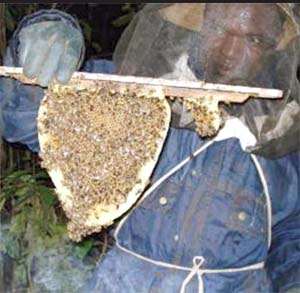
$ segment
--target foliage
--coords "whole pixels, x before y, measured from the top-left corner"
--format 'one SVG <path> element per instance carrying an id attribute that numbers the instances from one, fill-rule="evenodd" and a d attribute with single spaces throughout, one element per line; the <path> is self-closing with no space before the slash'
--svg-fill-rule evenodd
<path id="1" fill-rule="evenodd" d="M 94 49 L 95 53 L 98 54 L 102 51 L 102 49 L 100 43 L 96 40 L 93 39 L 92 28 L 88 20 L 84 19 L 79 19 L 79 23 L 81 26 L 85 40 L 85 44 L 87 48 L 91 48 Z"/>
<path id="2" fill-rule="evenodd" d="M 113 21 L 112 24 L 113 26 L 117 27 L 121 27 L 127 25 L 132 19 L 136 13 L 136 9 L 134 8 L 132 4 L 128 3 L 127 3 L 122 6 L 121 11 L 126 14 L 124 14 L 118 18 Z"/>
<path id="3" fill-rule="evenodd" d="M 6 27 L 8 35 L 10 35 L 13 33 L 17 26 L 19 21 L 25 16 L 31 14 L 35 12 L 39 9 L 39 5 L 36 3 L 31 3 L 33 4 L 23 5 L 6 5 L 5 14 Z M 47 5 L 50 6 L 46 8 L 52 8 L 51 5 Z"/>
<path id="4" fill-rule="evenodd" d="M 52 290 L 52 289 L 72 292 L 80 287 L 84 281 L 89 275 L 94 263 L 85 264 L 84 261 L 95 245 L 93 239 L 88 239 L 78 244 L 71 243 L 66 234 L 66 222 L 62 212 L 59 208 L 58 201 L 53 188 L 49 186 L 49 177 L 44 171 L 40 170 L 37 174 L 33 175 L 27 171 L 21 170 L 13 172 L 4 178 L 2 182 L 3 184 L 0 195 L 0 209 L 2 213 L 3 220 L 1 225 L 0 236 L 0 252 L 7 254 L 14 260 L 14 286 L 21 288 L 29 288 L 37 290 Z M 45 274 L 49 275 L 45 280 Z"/>

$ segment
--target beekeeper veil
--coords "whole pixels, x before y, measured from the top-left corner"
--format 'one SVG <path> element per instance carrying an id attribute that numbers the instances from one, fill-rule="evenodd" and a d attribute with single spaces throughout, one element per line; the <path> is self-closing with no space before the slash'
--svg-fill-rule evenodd
<path id="1" fill-rule="evenodd" d="M 185 80 L 204 80 L 208 82 L 280 89 L 284 91 L 284 98 L 279 100 L 251 99 L 242 104 L 222 105 L 228 115 L 239 117 L 249 128 L 259 142 L 250 151 L 269 157 L 279 157 L 300 148 L 300 101 L 299 82 L 297 78 L 300 52 L 299 31 L 297 20 L 293 13 L 293 4 L 229 3 L 174 3 L 172 4 L 148 4 L 136 15 L 121 37 L 114 54 L 114 61 L 117 66 L 119 74 L 159 77 Z"/>

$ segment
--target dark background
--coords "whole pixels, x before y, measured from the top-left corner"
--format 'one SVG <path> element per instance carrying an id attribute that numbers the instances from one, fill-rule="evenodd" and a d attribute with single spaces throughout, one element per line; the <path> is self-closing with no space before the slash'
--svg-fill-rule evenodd
<path id="1" fill-rule="evenodd" d="M 79 4 L 63 4 L 59 3 L 45 4 L 2 4 L 0 6 L 0 52 L 3 54 L 8 41 L 16 28 L 20 20 L 25 16 L 35 12 L 41 9 L 58 9 L 70 14 L 78 19 L 84 33 L 87 51 L 86 52 L 86 58 L 94 57 L 111 59 L 116 44 L 123 31 L 137 11 L 141 9 L 144 4 L 131 4 L 127 3 L 119 4 L 99 4 L 95 3 Z"/>

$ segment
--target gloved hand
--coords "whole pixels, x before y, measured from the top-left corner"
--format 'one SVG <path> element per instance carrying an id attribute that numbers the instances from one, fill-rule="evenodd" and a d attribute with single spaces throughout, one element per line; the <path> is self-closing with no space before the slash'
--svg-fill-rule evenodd
<path id="1" fill-rule="evenodd" d="M 42 86 L 47 86 L 54 78 L 59 82 L 63 84 L 67 83 L 70 79 L 74 71 L 78 68 L 80 59 L 84 45 L 84 39 L 80 31 L 60 21 L 46 21 L 33 24 L 26 27 L 21 30 L 19 36 L 20 45 L 19 48 L 19 64 L 23 67 L 24 73 L 28 78 L 37 78 L 37 82 Z"/>

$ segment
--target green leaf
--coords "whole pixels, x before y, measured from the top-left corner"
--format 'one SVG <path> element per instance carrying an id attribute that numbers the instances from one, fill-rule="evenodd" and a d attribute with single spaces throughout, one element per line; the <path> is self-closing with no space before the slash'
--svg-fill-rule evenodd
<path id="1" fill-rule="evenodd" d="M 25 174 L 20 176 L 20 181 L 26 183 L 35 183 L 35 180 L 31 174 Z"/>
<path id="2" fill-rule="evenodd" d="M 0 198 L 0 213 L 3 208 L 5 204 L 6 200 L 6 198 L 2 198 L 1 200 Z"/>
<path id="3" fill-rule="evenodd" d="M 43 204 L 47 206 L 52 206 L 56 203 L 57 199 L 57 198 L 54 193 L 54 190 L 45 186 L 44 186 L 41 185 L 36 187 L 36 192 L 40 194 L 40 197 Z"/>
<path id="4" fill-rule="evenodd" d="M 23 233 L 25 233 L 28 220 L 28 211 L 25 209 L 23 209 L 22 212 L 19 213 L 13 216 L 11 225 L 10 230 L 11 231 L 9 231 L 11 235 L 14 235 L 21 238 Z"/>
<path id="5" fill-rule="evenodd" d="M 5 11 L 5 21 L 7 29 L 12 32 L 13 31 L 15 30 L 17 23 L 10 9 L 8 8 L 6 8 Z"/>
<path id="6" fill-rule="evenodd" d="M 101 45 L 95 42 L 92 42 L 91 46 L 95 49 L 96 53 L 100 53 L 102 50 L 101 46 L 99 46 Z"/>
<path id="7" fill-rule="evenodd" d="M 112 22 L 112 25 L 115 27 L 121 27 L 126 25 L 131 21 L 135 14 L 135 12 L 133 11 L 130 12 L 118 18 Z"/>
<path id="8" fill-rule="evenodd" d="M 20 188 L 15 191 L 15 195 L 21 198 L 21 197 L 25 197 L 27 195 L 31 192 L 31 190 L 28 186 L 24 186 Z"/>
<path id="9" fill-rule="evenodd" d="M 92 29 L 90 25 L 84 20 L 79 20 L 80 25 L 82 25 L 83 29 L 83 31 L 85 38 L 88 43 L 91 43 L 92 35 Z"/>
<path id="10" fill-rule="evenodd" d="M 75 249 L 74 253 L 78 258 L 82 259 L 89 253 L 93 246 L 93 241 L 88 239 L 89 240 L 85 240 L 80 243 L 76 245 L 74 249 Z"/>
<path id="11" fill-rule="evenodd" d="M 130 3 L 126 3 L 121 7 L 121 11 L 124 12 L 129 12 L 133 10 L 133 9 Z"/>
<path id="12" fill-rule="evenodd" d="M 8 254 L 11 258 L 16 259 L 20 256 L 21 252 L 21 248 L 18 239 L 17 239 L 11 235 L 9 235 L 5 238 L 4 242 L 4 246 L 5 248 L 4 252 Z"/>
<path id="13" fill-rule="evenodd" d="M 35 175 L 34 176 L 35 179 L 37 180 L 50 179 L 50 178 L 47 172 L 43 170 L 39 172 Z"/>
<path id="14" fill-rule="evenodd" d="M 25 264 L 19 264 L 14 267 L 14 283 L 18 286 L 24 286 L 27 282 L 27 269 Z"/>
<path id="15" fill-rule="evenodd" d="M 28 172 L 24 170 L 18 170 L 20 171 L 15 171 L 8 175 L 5 180 L 10 181 L 12 181 L 12 179 L 16 179 L 24 175 L 28 175 Z"/>
<path id="16" fill-rule="evenodd" d="M 67 226 L 64 224 L 52 224 L 52 223 L 48 226 L 50 226 L 51 231 L 53 235 L 60 237 L 62 235 L 66 235 L 67 231 Z"/>
<path id="17" fill-rule="evenodd" d="M 31 14 L 37 11 L 38 7 L 38 4 L 36 3 L 28 5 L 27 4 L 26 11 L 25 13 L 28 14 L 26 15 Z"/>

